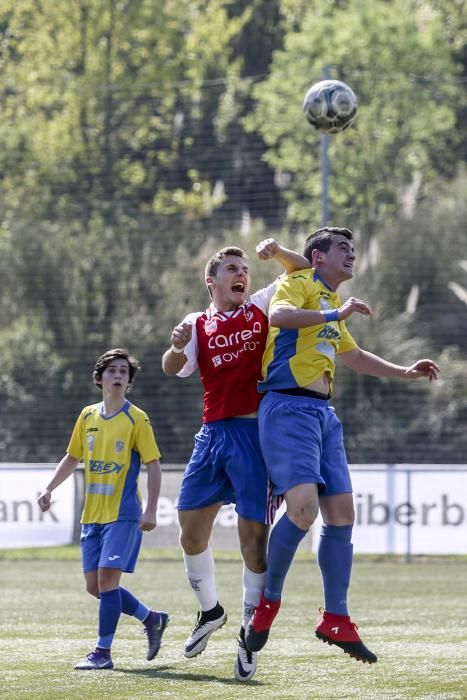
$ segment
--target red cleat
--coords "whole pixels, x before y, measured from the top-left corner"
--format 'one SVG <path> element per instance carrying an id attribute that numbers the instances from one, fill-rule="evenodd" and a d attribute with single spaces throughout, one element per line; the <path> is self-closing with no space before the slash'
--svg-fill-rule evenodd
<path id="1" fill-rule="evenodd" d="M 245 636 L 245 643 L 247 648 L 252 652 L 256 652 L 262 649 L 265 645 L 269 635 L 269 631 L 280 607 L 281 601 L 272 601 L 267 599 L 262 596 L 246 629 Z"/>
<path id="2" fill-rule="evenodd" d="M 364 645 L 359 636 L 357 630 L 357 625 L 351 621 L 349 616 L 337 615 L 323 611 L 321 620 L 316 628 L 315 633 L 318 638 L 331 645 L 337 645 L 353 658 L 362 662 L 371 664 L 377 662 L 377 656 Z"/>

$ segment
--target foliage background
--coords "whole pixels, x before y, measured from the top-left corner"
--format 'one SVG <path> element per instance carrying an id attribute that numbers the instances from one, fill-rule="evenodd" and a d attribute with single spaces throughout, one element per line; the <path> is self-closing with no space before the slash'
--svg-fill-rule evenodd
<path id="1" fill-rule="evenodd" d="M 189 311 L 205 308 L 208 302 L 202 279 L 205 259 L 222 244 L 235 243 L 249 251 L 255 289 L 280 271 L 253 259 L 255 242 L 270 235 L 299 250 L 308 232 L 320 224 L 320 138 L 303 119 L 300 102 L 307 88 L 327 71 L 352 85 L 360 99 L 356 125 L 330 139 L 330 223 L 353 227 L 358 255 L 357 275 L 341 292 L 367 298 L 375 310 L 373 319 L 352 319 L 350 329 L 362 346 L 403 364 L 429 355 L 441 363 L 441 379 L 432 386 L 361 377 L 339 369 L 335 405 L 344 423 L 350 462 L 465 462 L 467 403 L 467 203 L 467 7 L 461 0 L 421 2 L 417 0 L 306 0 L 70 0 L 57 12 L 54 0 L 4 0 L 0 9 L 0 351 L 0 460 L 52 462 L 63 455 L 74 420 L 83 404 L 99 399 L 89 379 L 96 356 L 111 346 L 127 345 L 144 364 L 131 398 L 151 414 L 165 462 L 185 462 L 201 417 L 200 389 L 196 379 L 166 379 L 159 366 L 173 326 Z"/>

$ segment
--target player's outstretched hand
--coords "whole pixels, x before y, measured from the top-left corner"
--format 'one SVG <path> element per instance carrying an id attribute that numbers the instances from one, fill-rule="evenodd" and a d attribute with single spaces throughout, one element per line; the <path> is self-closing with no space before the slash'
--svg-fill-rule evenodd
<path id="1" fill-rule="evenodd" d="M 275 239 L 271 238 L 267 238 L 258 243 L 256 247 L 256 252 L 261 260 L 268 260 L 273 258 L 277 253 L 279 249 L 279 244 Z"/>
<path id="2" fill-rule="evenodd" d="M 181 350 L 187 345 L 190 340 L 192 336 L 192 327 L 191 323 L 181 323 L 174 328 L 171 335 L 171 342 L 173 346 Z"/>
<path id="3" fill-rule="evenodd" d="M 338 310 L 338 314 L 339 320 L 344 320 L 348 318 L 352 313 L 359 313 L 363 315 L 370 316 L 372 313 L 372 309 L 367 303 L 360 299 L 352 297 L 346 300 Z"/>
<path id="4" fill-rule="evenodd" d="M 430 359 L 421 359 L 406 369 L 406 376 L 411 379 L 416 379 L 422 377 L 428 378 L 430 382 L 437 379 L 440 371 L 439 365 Z"/>
<path id="5" fill-rule="evenodd" d="M 145 511 L 142 515 L 140 521 L 140 527 L 142 531 L 149 531 L 153 530 L 156 526 L 156 513 L 152 511 L 151 512 Z"/>
<path id="6" fill-rule="evenodd" d="M 51 504 L 51 492 L 47 489 L 46 489 L 39 495 L 38 500 L 38 504 L 42 512 L 45 512 L 50 508 Z"/>

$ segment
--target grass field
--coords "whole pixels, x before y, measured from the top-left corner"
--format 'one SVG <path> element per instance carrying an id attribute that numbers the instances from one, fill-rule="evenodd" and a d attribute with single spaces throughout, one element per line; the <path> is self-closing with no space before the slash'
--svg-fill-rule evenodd
<path id="1" fill-rule="evenodd" d="M 218 556 L 217 573 L 220 596 L 229 613 L 229 622 L 212 637 L 205 653 L 192 660 L 183 658 L 183 642 L 194 622 L 196 605 L 185 581 L 182 561 L 179 553 L 145 551 L 134 576 L 125 576 L 121 582 L 148 604 L 168 611 L 172 617 L 159 655 L 152 663 L 145 660 L 146 641 L 136 620 L 122 616 L 113 648 L 114 671 L 76 672 L 72 666 L 96 644 L 97 602 L 84 591 L 77 548 L 31 552 L 0 551 L 0 678 L 0 697 L 7 699 L 62 700 L 110 700 L 154 698 L 219 700 L 228 699 L 351 699 L 467 699 L 467 560 L 460 558 L 416 560 L 409 564 L 399 561 L 355 560 L 350 599 L 352 615 L 359 624 L 363 639 L 380 657 L 374 666 L 363 665 L 316 639 L 313 631 L 321 596 L 320 574 L 313 559 L 301 557 L 294 564 L 287 581 L 283 604 L 266 648 L 260 654 L 257 675 L 245 685 L 233 679 L 241 595 L 241 564 L 236 557 Z"/>

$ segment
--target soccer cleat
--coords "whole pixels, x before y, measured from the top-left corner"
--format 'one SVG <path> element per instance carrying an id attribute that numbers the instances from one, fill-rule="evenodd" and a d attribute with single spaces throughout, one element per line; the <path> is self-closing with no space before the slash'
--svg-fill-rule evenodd
<path id="1" fill-rule="evenodd" d="M 245 640 L 245 629 L 242 624 L 239 635 L 237 656 L 234 667 L 234 672 L 235 678 L 239 681 L 247 681 L 252 678 L 257 668 L 257 653 L 251 651 L 246 647 Z"/>
<path id="2" fill-rule="evenodd" d="M 348 616 L 336 615 L 322 610 L 322 618 L 315 630 L 316 636 L 323 641 L 331 645 L 336 645 L 342 649 L 353 658 L 362 662 L 371 664 L 377 662 L 377 656 L 366 647 L 359 637 L 356 624 L 352 622 Z"/>
<path id="3" fill-rule="evenodd" d="M 158 611 L 151 611 L 144 622 L 144 632 L 147 636 L 148 646 L 147 656 L 146 657 L 148 661 L 152 660 L 158 653 L 160 648 L 163 634 L 170 618 L 166 612 Z"/>
<path id="4" fill-rule="evenodd" d="M 245 635 L 246 648 L 252 652 L 260 651 L 265 645 L 269 635 L 269 631 L 280 607 L 281 601 L 272 601 L 267 599 L 262 596 L 247 627 Z"/>
<path id="5" fill-rule="evenodd" d="M 97 648 L 94 651 L 90 652 L 84 660 L 75 665 L 74 670 L 87 670 L 108 669 L 112 669 L 113 665 L 110 654 L 110 650 Z"/>
<path id="6" fill-rule="evenodd" d="M 227 620 L 227 615 L 223 608 L 218 604 L 214 609 L 216 616 L 212 619 L 209 611 L 198 611 L 197 621 L 191 632 L 190 636 L 186 639 L 184 647 L 184 656 L 188 658 L 194 657 L 201 653 L 206 647 L 210 637 L 214 632 L 222 627 Z"/>

